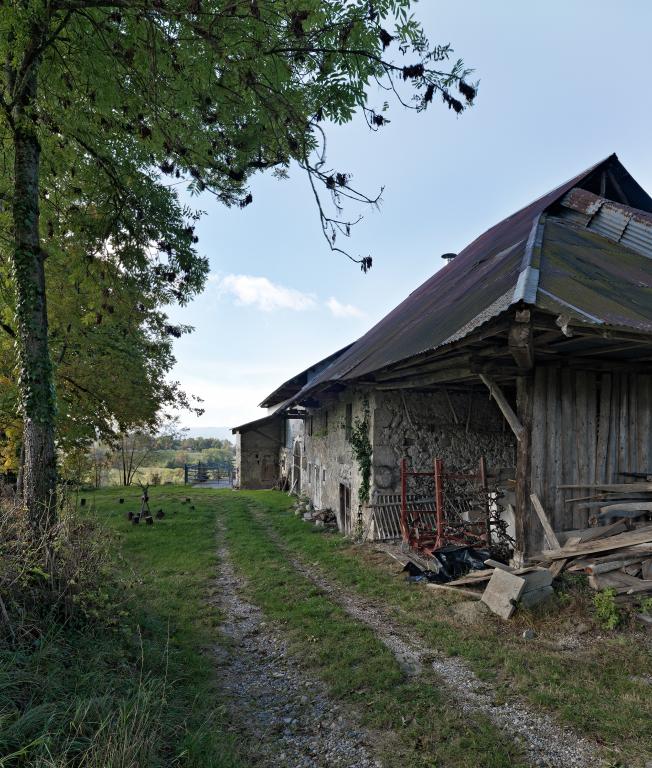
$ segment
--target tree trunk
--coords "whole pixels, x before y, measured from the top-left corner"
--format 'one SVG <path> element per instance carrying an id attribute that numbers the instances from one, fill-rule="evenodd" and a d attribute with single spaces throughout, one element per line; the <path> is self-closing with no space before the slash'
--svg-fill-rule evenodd
<path id="1" fill-rule="evenodd" d="M 13 219 L 15 241 L 12 262 L 13 277 L 17 299 L 17 341 L 20 370 L 19 384 L 24 425 L 24 444 L 23 498 L 33 527 L 40 532 L 56 518 L 56 458 L 54 440 L 55 401 L 52 366 L 49 354 L 44 254 L 40 246 L 39 223 L 39 175 L 40 149 L 36 126 L 37 65 L 34 63 L 28 76 L 19 101 L 13 109 L 14 174 Z"/>

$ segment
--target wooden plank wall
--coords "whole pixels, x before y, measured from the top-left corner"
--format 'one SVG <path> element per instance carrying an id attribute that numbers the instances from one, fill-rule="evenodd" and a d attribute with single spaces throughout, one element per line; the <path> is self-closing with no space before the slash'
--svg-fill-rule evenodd
<path id="1" fill-rule="evenodd" d="M 535 372 L 533 397 L 531 490 L 539 496 L 556 530 L 568 530 L 586 527 L 590 511 L 578 509 L 578 504 L 565 502 L 567 498 L 589 495 L 589 491 L 580 489 L 571 491 L 559 490 L 558 485 L 603 482 L 624 482 L 619 472 L 652 472 L 652 376 L 632 373 L 600 373 L 551 367 L 538 367 Z M 542 541 L 541 528 L 533 522 L 532 549 L 540 548 Z"/>

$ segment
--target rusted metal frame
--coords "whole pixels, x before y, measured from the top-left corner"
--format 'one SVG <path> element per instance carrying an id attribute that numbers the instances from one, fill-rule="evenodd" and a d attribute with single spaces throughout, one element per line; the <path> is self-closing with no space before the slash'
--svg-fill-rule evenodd
<path id="1" fill-rule="evenodd" d="M 460 535 L 447 533 L 444 499 L 444 480 L 464 480 L 478 483 L 484 499 L 486 512 L 484 541 L 490 541 L 490 528 L 488 494 L 486 479 L 486 467 L 482 456 L 478 473 L 445 473 L 442 458 L 435 459 L 433 463 L 433 471 L 428 472 L 408 471 L 406 458 L 401 460 L 401 534 L 404 541 L 412 548 L 426 554 L 431 554 L 436 550 L 447 544 L 467 544 L 469 536 L 481 540 L 482 536 L 464 527 Z M 421 504 L 424 508 L 414 508 L 411 512 L 411 516 L 408 520 L 408 505 L 407 482 L 408 477 L 422 477 L 425 476 L 432 477 L 435 485 L 435 495 L 433 499 L 415 500 L 412 504 Z M 424 533 L 423 526 L 424 520 L 427 525 L 435 524 L 433 534 Z M 431 522 L 427 521 L 429 516 L 435 519 Z M 469 523 L 471 527 L 478 524 Z M 434 504 L 429 508 L 427 504 Z"/>
<path id="2" fill-rule="evenodd" d="M 444 520 L 443 497 L 443 461 L 440 457 L 434 460 L 435 505 L 436 503 L 436 548 L 443 546 L 444 536 Z"/>

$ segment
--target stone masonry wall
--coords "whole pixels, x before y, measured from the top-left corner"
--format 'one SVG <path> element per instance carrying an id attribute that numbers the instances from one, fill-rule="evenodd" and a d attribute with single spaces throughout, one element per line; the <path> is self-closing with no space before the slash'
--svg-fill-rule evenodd
<path id="1" fill-rule="evenodd" d="M 307 495 L 315 508 L 320 509 L 330 508 L 336 513 L 340 529 L 349 533 L 357 518 L 360 477 L 347 435 L 347 405 L 349 405 L 351 421 L 363 415 L 363 396 L 354 390 L 349 390 L 323 403 L 321 408 L 310 411 L 310 417 L 304 424 L 302 440 L 302 465 L 301 492 Z M 340 517 L 340 484 L 346 485 L 350 493 L 351 523 L 345 528 Z"/>
<path id="2" fill-rule="evenodd" d="M 373 418 L 373 467 L 372 488 L 375 493 L 400 493 L 400 462 L 403 457 L 409 459 L 409 469 L 416 471 L 431 471 L 434 458 L 442 458 L 447 469 L 461 471 L 477 469 L 480 457 L 484 455 L 489 469 L 515 466 L 515 438 L 495 403 L 489 399 L 487 390 L 474 390 L 446 393 L 443 389 L 430 393 L 375 392 Z"/>

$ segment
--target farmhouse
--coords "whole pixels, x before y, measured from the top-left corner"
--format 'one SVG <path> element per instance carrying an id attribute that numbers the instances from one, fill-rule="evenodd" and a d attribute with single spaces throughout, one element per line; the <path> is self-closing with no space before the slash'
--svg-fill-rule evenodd
<path id="1" fill-rule="evenodd" d="M 537 493 L 556 531 L 586 528 L 591 512 L 592 485 L 622 482 L 633 473 L 652 474 L 652 199 L 613 155 L 515 213 L 480 236 L 357 341 L 285 382 L 261 403 L 270 410 L 265 418 L 237 428 L 237 469 L 240 488 L 282 487 L 307 495 L 316 509 L 332 508 L 342 531 L 358 530 L 370 539 L 400 536 L 399 513 L 402 498 L 426 504 L 436 491 L 429 483 L 438 459 L 440 471 L 476 478 L 489 499 L 487 515 L 497 514 L 515 541 L 516 556 L 522 558 L 542 548 L 543 531 L 531 505 L 531 494 Z M 451 520 L 457 513 L 468 519 L 472 510 L 456 508 L 456 492 L 444 483 L 442 496 Z"/>

